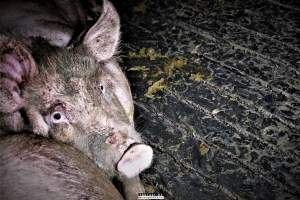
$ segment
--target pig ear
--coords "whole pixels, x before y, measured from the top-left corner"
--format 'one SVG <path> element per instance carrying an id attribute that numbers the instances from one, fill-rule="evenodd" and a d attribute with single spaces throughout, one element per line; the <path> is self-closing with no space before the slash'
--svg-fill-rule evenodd
<path id="1" fill-rule="evenodd" d="M 95 56 L 98 61 L 106 60 L 112 57 L 116 51 L 118 45 L 120 34 L 120 20 L 117 12 L 111 2 L 104 0 L 103 3 L 103 11 L 101 16 L 93 27 L 92 26 L 85 36 L 83 42 L 84 45 L 90 53 Z"/>

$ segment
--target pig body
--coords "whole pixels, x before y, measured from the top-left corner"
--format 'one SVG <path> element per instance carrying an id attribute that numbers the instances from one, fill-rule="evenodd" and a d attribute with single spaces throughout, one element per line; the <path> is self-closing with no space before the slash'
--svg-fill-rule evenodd
<path id="1" fill-rule="evenodd" d="M 0 4 L 1 12 L 0 25 L 1 29 L 0 32 L 4 33 L 15 34 L 23 36 L 25 42 L 30 44 L 30 38 L 39 37 L 43 38 L 53 45 L 62 47 L 68 45 L 70 42 L 77 29 L 81 30 L 86 26 L 88 15 L 84 11 L 83 4 L 78 0 L 44 1 L 34 0 L 1 0 Z"/>
<path id="2" fill-rule="evenodd" d="M 48 35 L 38 31 L 42 26 L 38 23 L 34 23 L 37 16 L 28 17 L 30 23 L 37 27 L 32 28 L 33 33 L 29 34 L 30 30 L 24 30 L 28 26 L 22 24 L 23 29 L 13 28 L 6 28 L 10 25 L 2 26 L 14 33 L 10 35 L 8 31 L 0 37 L 0 118 L 0 129 L 13 132 L 19 132 L 25 130 L 47 137 L 51 137 L 63 142 L 71 144 L 88 156 L 111 177 L 117 176 L 124 184 L 125 195 L 127 199 L 137 199 L 137 192 L 144 192 L 138 176 L 139 173 L 150 166 L 153 155 L 151 147 L 142 143 L 141 137 L 134 127 L 133 116 L 133 102 L 128 81 L 114 58 L 119 43 L 119 19 L 116 11 L 110 2 L 104 1 L 102 14 L 95 24 L 87 31 L 80 43 L 74 44 L 72 48 L 57 48 L 52 46 L 64 46 L 72 40 L 57 40 L 61 34 L 69 35 L 71 39 L 73 34 L 60 27 L 47 27 L 51 29 Z M 35 40 L 36 35 L 49 43 L 45 43 L 39 40 Z M 11 20 L 16 24 L 20 23 L 13 21 L 18 19 L 13 16 Z"/>
<path id="3" fill-rule="evenodd" d="M 107 200 L 119 200 L 123 199 L 121 195 L 112 184 L 108 176 L 89 159 L 75 149 L 68 145 L 48 140 L 44 138 L 26 134 L 19 134 L 17 135 L 2 136 L 0 140 L 0 199 L 15 200 L 50 200 L 87 199 L 96 200 L 100 199 Z"/>

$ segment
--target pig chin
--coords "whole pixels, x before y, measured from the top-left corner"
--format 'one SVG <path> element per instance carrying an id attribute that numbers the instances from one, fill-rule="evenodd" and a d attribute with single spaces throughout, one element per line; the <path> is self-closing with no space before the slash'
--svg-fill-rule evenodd
<path id="1" fill-rule="evenodd" d="M 144 170 L 150 167 L 153 157 L 153 151 L 151 147 L 147 145 L 139 143 L 133 143 L 129 145 L 129 146 L 123 153 L 123 154 L 120 159 L 117 163 L 116 165 L 116 169 L 120 174 L 125 176 L 128 178 L 132 178 L 138 175 Z"/>

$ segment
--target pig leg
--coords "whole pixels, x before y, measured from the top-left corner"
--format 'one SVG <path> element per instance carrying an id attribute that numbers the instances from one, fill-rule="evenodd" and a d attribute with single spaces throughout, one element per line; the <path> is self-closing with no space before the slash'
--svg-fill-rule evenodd
<path id="1" fill-rule="evenodd" d="M 123 184 L 124 193 L 125 197 L 126 200 L 134 200 L 138 199 L 138 193 L 143 193 L 145 192 L 144 187 L 138 175 L 137 177 L 131 178 L 124 178 L 121 180 Z"/>
<path id="2" fill-rule="evenodd" d="M 26 109 L 27 115 L 32 126 L 33 132 L 34 133 L 38 135 L 42 135 L 43 136 L 48 137 L 49 126 L 47 125 L 39 111 L 37 110 L 33 107 L 27 107 Z"/>
<path id="3" fill-rule="evenodd" d="M 34 61 L 31 55 L 27 49 L 19 42 L 0 35 L 0 117 L 1 127 L 5 127 L 9 131 L 20 131 L 22 128 L 23 120 L 19 112 L 19 111 L 24 105 L 24 101 L 22 97 L 21 92 L 20 86 L 28 81 L 32 79 L 36 72 L 36 66 Z"/>
<path id="4" fill-rule="evenodd" d="M 138 198 L 138 193 L 144 193 L 145 191 L 142 183 L 138 175 L 141 171 L 147 168 L 151 165 L 153 155 L 153 151 L 151 147 L 147 145 L 141 144 L 139 144 L 132 147 L 123 155 L 121 160 L 119 161 L 117 165 L 117 169 L 121 174 L 125 175 L 125 176 L 121 178 L 121 180 L 123 184 L 124 193 L 127 200 L 139 199 Z"/>

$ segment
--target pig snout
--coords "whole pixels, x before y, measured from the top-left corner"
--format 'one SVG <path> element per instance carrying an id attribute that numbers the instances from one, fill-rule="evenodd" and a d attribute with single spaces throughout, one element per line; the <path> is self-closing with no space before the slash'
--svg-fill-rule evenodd
<path id="1" fill-rule="evenodd" d="M 116 170 L 120 173 L 128 178 L 132 178 L 136 176 L 151 165 L 153 157 L 153 152 L 152 148 L 148 145 L 143 144 L 138 140 L 127 136 L 127 135 L 120 132 L 117 132 L 112 134 L 106 139 L 106 143 L 110 145 L 121 155 L 120 159 L 116 161 Z"/>
<path id="2" fill-rule="evenodd" d="M 129 178 L 135 177 L 136 176 L 144 170 L 150 167 L 152 161 L 153 155 L 153 151 L 151 147 L 147 145 L 144 144 L 134 143 L 125 151 L 121 158 L 118 162 L 116 167 L 119 172 Z"/>

